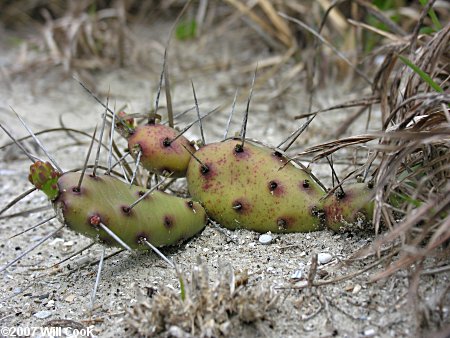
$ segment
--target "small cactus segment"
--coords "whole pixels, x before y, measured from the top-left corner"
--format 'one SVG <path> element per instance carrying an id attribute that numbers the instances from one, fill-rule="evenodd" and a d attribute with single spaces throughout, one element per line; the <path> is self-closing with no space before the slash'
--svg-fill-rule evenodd
<path id="1" fill-rule="evenodd" d="M 58 195 L 59 191 L 57 183 L 60 176 L 60 173 L 55 170 L 52 165 L 48 162 L 37 161 L 30 166 L 30 170 L 28 178 L 31 183 L 38 189 L 42 191 L 47 195 L 50 200 L 54 200 Z"/>
<path id="2" fill-rule="evenodd" d="M 188 151 L 195 152 L 195 148 L 191 144 L 184 136 L 178 136 L 178 131 L 165 125 L 157 124 L 149 124 L 137 127 L 133 133 L 128 139 L 128 148 L 133 157 L 137 158 L 139 153 L 141 153 L 140 161 L 144 168 L 150 171 L 161 175 L 175 177 L 184 177 L 190 160 L 190 155 Z"/>
<path id="3" fill-rule="evenodd" d="M 323 201 L 323 209 L 327 226 L 331 229 L 337 232 L 341 232 L 350 230 L 356 226 L 370 222 L 373 214 L 374 204 L 372 200 L 374 195 L 372 183 L 355 183 L 344 187 L 344 193 L 340 190 L 336 190 L 336 193 L 330 196 Z"/>
<path id="4" fill-rule="evenodd" d="M 113 177 L 107 175 L 95 176 L 86 175 L 79 191 L 77 187 L 81 173 L 65 173 L 58 180 L 59 195 L 53 203 L 61 221 L 68 225 L 74 231 L 109 245 L 117 245 L 114 239 L 99 227 L 100 223 L 106 226 L 132 248 L 145 250 L 149 248 L 142 242 L 145 240 L 158 247 L 175 244 L 193 236 L 204 228 L 207 218 L 203 207 L 198 203 L 161 192 L 156 191 L 150 194 L 132 208 L 129 206 L 145 193 L 147 189 L 131 186 Z"/>
<path id="5" fill-rule="evenodd" d="M 321 213 L 317 212 L 320 197 L 325 193 L 306 171 L 298 168 L 291 163 L 287 163 L 287 159 L 280 153 L 269 148 L 246 140 L 245 145 L 241 147 L 241 140 L 230 139 L 225 141 L 206 145 L 195 153 L 195 157 L 190 161 L 187 174 L 189 192 L 194 199 L 202 203 L 210 217 L 229 229 L 244 228 L 262 232 L 307 232 L 322 229 L 323 218 Z"/>
<path id="6" fill-rule="evenodd" d="M 115 128 L 121 136 L 122 136 L 127 139 L 129 138 L 132 132 L 134 132 L 135 125 L 134 122 L 134 118 L 130 117 L 126 112 L 122 111 L 121 111 L 117 113 L 117 117 L 115 121 Z"/>

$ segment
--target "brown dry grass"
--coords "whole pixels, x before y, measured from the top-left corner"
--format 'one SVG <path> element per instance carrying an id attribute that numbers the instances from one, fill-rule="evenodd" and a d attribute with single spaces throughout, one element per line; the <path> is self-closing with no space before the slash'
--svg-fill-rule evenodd
<path id="1" fill-rule="evenodd" d="M 418 27 L 423 23 L 419 20 L 411 35 L 398 37 L 396 42 L 382 47 L 383 62 L 374 76 L 371 96 L 356 102 L 349 102 L 323 111 L 339 108 L 346 105 L 359 105 L 368 108 L 378 104 L 382 113 L 383 130 L 373 133 L 344 138 L 311 147 L 302 152 L 299 156 L 315 153 L 315 161 L 348 147 L 378 140 L 378 143 L 369 145 L 372 153 L 366 165 L 354 171 L 352 176 L 363 175 L 364 180 L 372 167 L 372 176 L 376 183 L 375 211 L 373 222 L 377 234 L 382 226 L 388 229 L 372 246 L 354 256 L 376 253 L 383 259 L 387 255 L 396 254 L 383 271 L 372 277 L 373 281 L 386 278 L 401 269 L 408 271 L 410 282 L 410 300 L 416 311 L 419 327 L 426 328 L 442 325 L 433 313 L 436 308 L 441 309 L 448 298 L 450 284 L 438 298 L 430 303 L 425 302 L 419 290 L 421 278 L 426 275 L 446 273 L 450 271 L 448 246 L 450 241 L 450 168 L 449 155 L 450 141 L 449 88 L 450 68 L 449 64 L 450 56 L 449 52 L 450 24 L 432 35 L 418 34 Z M 442 90 L 437 90 L 409 66 L 400 61 L 399 55 L 403 55 L 430 77 Z M 380 254 L 380 250 L 387 246 L 392 248 Z M 421 20 L 426 16 L 426 8 L 421 14 Z M 319 111 L 302 115 L 308 116 Z"/>

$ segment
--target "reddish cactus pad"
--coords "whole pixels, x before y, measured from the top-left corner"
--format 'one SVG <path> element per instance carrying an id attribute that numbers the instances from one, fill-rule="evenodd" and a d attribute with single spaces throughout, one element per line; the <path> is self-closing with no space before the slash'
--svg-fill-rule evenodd
<path id="1" fill-rule="evenodd" d="M 325 214 L 326 223 L 329 228 L 337 232 L 347 231 L 353 228 L 359 224 L 363 224 L 369 222 L 373 214 L 374 204 L 372 201 L 374 193 L 370 184 L 364 183 L 357 183 L 344 186 L 344 193 L 337 189 L 336 194 L 330 196 L 323 201 L 323 210 Z"/>
<path id="2" fill-rule="evenodd" d="M 37 161 L 30 166 L 30 170 L 28 178 L 31 183 L 38 189 L 44 192 L 48 196 L 50 200 L 54 200 L 59 194 L 59 190 L 57 184 L 58 178 L 60 177 L 60 173 L 55 170 L 52 165 L 48 162 Z"/>
<path id="3" fill-rule="evenodd" d="M 185 137 L 181 136 L 174 140 L 179 134 L 177 130 L 160 124 L 148 124 L 143 126 L 137 127 L 133 134 L 128 138 L 128 147 L 133 157 L 137 158 L 139 152 L 141 152 L 141 157 L 140 161 L 144 168 L 148 170 L 165 176 L 178 177 L 184 177 L 190 160 L 190 155 L 186 148 L 193 153 L 195 149 Z"/>
<path id="4" fill-rule="evenodd" d="M 267 147 L 246 140 L 243 149 L 240 149 L 241 140 L 227 140 L 222 142 L 210 144 L 205 146 L 195 153 L 196 158 L 203 164 L 194 159 L 190 161 L 187 174 L 188 185 L 190 193 L 194 199 L 200 201 L 206 209 L 209 216 L 224 226 L 231 229 L 245 228 L 261 232 L 306 232 L 318 230 L 322 228 L 323 219 L 319 213 L 313 213 L 318 207 L 320 197 L 324 195 L 324 191 L 320 187 L 311 177 L 309 173 L 289 163 L 283 155 Z"/>
<path id="5" fill-rule="evenodd" d="M 117 116 L 115 122 L 115 128 L 117 132 L 121 135 L 126 138 L 130 138 L 129 137 L 134 130 L 135 126 L 134 125 L 135 123 L 134 118 L 130 117 L 126 112 L 122 111 L 121 111 L 117 113 Z"/>
<path id="6" fill-rule="evenodd" d="M 198 203 L 158 191 L 153 192 L 132 208 L 129 206 L 144 194 L 147 189 L 131 186 L 113 177 L 105 175 L 97 176 L 85 176 L 79 192 L 77 188 L 80 173 L 65 173 L 58 180 L 59 195 L 54 202 L 55 208 L 62 221 L 75 231 L 79 233 L 109 245 L 118 245 L 112 237 L 99 227 L 100 223 L 106 226 L 129 246 L 134 249 L 148 249 L 143 243 L 144 239 L 158 247 L 175 244 L 193 236 L 204 228 L 207 218 L 203 207 Z"/>

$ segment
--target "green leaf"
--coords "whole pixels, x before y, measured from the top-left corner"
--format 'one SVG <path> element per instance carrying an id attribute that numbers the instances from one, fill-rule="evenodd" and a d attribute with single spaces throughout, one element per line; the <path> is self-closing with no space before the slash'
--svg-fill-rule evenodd
<path id="1" fill-rule="evenodd" d="M 399 55 L 400 60 L 413 70 L 416 73 L 431 87 L 436 91 L 442 93 L 443 93 L 443 89 L 425 72 L 413 63 L 407 58 L 401 55 Z"/>
<path id="2" fill-rule="evenodd" d="M 422 202 L 418 200 L 414 199 L 407 195 L 403 193 L 396 192 L 392 192 L 390 196 L 389 197 L 389 203 L 393 206 L 397 208 L 400 208 L 405 202 L 416 207 L 416 208 L 421 206 Z"/>
<path id="3" fill-rule="evenodd" d="M 381 10 L 387 10 L 391 9 L 395 7 L 395 2 L 392 0 L 373 0 L 373 4 Z"/>
<path id="4" fill-rule="evenodd" d="M 422 34 L 430 35 L 435 32 L 435 29 L 431 27 L 422 27 L 421 29 L 420 27 L 419 33 Z"/>
<path id="5" fill-rule="evenodd" d="M 95 2 L 93 3 L 88 7 L 87 12 L 90 16 L 95 16 L 97 12 L 97 6 Z"/>
<path id="6" fill-rule="evenodd" d="M 195 38 L 197 30 L 197 24 L 195 20 L 190 20 L 192 21 L 183 22 L 179 23 L 176 28 L 175 35 L 178 40 L 186 40 Z"/>
<path id="7" fill-rule="evenodd" d="M 180 296 L 182 301 L 184 301 L 186 297 L 184 281 L 180 273 L 179 275 L 180 291 Z"/>

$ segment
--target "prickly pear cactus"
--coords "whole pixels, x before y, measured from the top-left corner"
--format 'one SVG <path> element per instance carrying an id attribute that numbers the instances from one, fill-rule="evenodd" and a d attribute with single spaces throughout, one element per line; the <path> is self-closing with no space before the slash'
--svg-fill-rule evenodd
<path id="1" fill-rule="evenodd" d="M 327 226 L 331 229 L 337 232 L 346 231 L 350 230 L 359 224 L 364 224 L 370 221 L 373 214 L 374 204 L 372 200 L 374 196 L 372 182 L 367 183 L 356 183 L 345 186 L 344 191 L 336 190 L 335 194 L 331 195 L 323 201 L 323 211 Z"/>
<path id="2" fill-rule="evenodd" d="M 152 192 L 141 201 L 132 207 L 132 204 L 146 193 L 146 189 L 129 185 L 112 176 L 106 175 L 93 176 L 86 174 L 79 189 L 80 173 L 70 172 L 62 174 L 55 185 L 52 170 L 49 175 L 50 180 L 43 179 L 41 167 L 47 170 L 54 168 L 39 163 L 32 166 L 31 176 L 36 187 L 44 191 L 52 201 L 61 222 L 67 224 L 72 230 L 108 245 L 118 245 L 114 239 L 98 225 L 103 224 L 133 249 L 147 249 L 143 242 L 145 240 L 158 247 L 175 244 L 193 236 L 204 228 L 207 218 L 205 211 L 199 203 L 157 191 Z M 51 185 L 51 189 L 46 188 Z"/>
<path id="3" fill-rule="evenodd" d="M 179 177 L 184 177 L 190 160 L 190 155 L 188 151 L 195 152 L 195 148 L 191 144 L 188 139 L 183 136 L 179 136 L 179 131 L 164 125 L 154 123 L 150 123 L 136 128 L 128 138 L 128 147 L 131 154 L 134 158 L 140 157 L 140 162 L 144 168 L 150 171 L 164 176 Z"/>
<path id="4" fill-rule="evenodd" d="M 321 229 L 324 225 L 324 221 L 319 200 L 325 193 L 306 171 L 298 168 L 291 163 L 287 163 L 287 159 L 280 153 L 268 148 L 247 140 L 242 148 L 240 140 L 230 139 L 222 142 L 209 144 L 198 150 L 190 161 L 187 173 L 188 188 L 193 199 L 201 202 L 210 217 L 229 229 L 244 228 L 262 232 L 307 232 Z"/>

